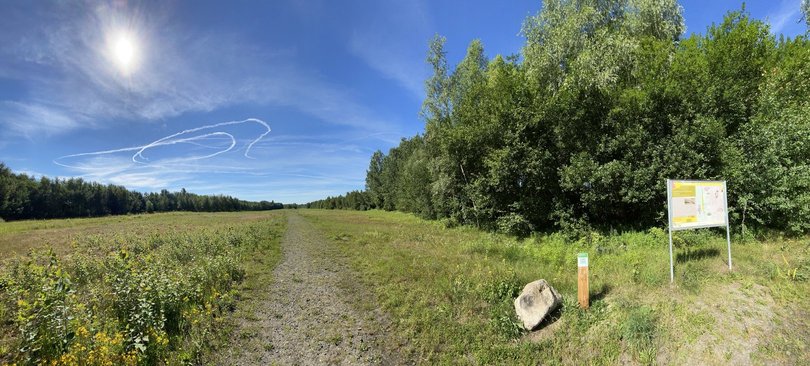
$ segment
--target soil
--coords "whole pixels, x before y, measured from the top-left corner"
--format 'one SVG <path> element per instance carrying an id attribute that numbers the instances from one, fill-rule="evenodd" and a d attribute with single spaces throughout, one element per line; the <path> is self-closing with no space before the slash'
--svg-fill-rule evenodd
<path id="1" fill-rule="evenodd" d="M 276 364 L 285 365 L 323 365 L 328 364 L 345 365 L 398 364 L 385 351 L 384 340 L 388 322 L 380 310 L 372 309 L 361 309 L 361 297 L 370 295 L 357 285 L 356 274 L 352 272 L 331 242 L 298 214 L 292 213 L 288 215 L 287 231 L 282 242 L 283 259 L 274 270 L 272 283 L 267 285 L 267 294 L 256 304 L 252 315 L 237 320 L 238 324 L 230 348 L 220 352 L 221 364 L 258 365 Z"/>
<path id="2" fill-rule="evenodd" d="M 706 313 L 714 322 L 709 331 L 698 337 L 694 342 L 678 345 L 670 345 L 673 349 L 660 351 L 658 362 L 686 365 L 702 365 L 714 363 L 722 360 L 730 365 L 751 365 L 756 363 L 751 356 L 772 336 L 775 327 L 773 310 L 776 306 L 768 288 L 757 284 L 745 286 L 735 283 L 724 286 L 717 285 L 713 288 L 707 289 L 706 293 L 716 294 L 713 298 L 699 299 L 690 305 L 693 311 Z M 676 350 L 677 354 L 673 355 L 668 352 Z"/>

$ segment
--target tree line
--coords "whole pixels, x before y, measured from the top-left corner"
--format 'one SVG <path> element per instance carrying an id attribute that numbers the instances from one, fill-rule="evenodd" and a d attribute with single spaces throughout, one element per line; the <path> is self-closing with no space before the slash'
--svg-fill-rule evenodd
<path id="1" fill-rule="evenodd" d="M 311 202 L 305 205 L 306 208 L 331 209 L 340 209 L 367 210 L 377 208 L 372 201 L 366 191 L 361 191 L 357 190 L 335 197 L 328 197 L 324 199 Z"/>
<path id="2" fill-rule="evenodd" d="M 25 174 L 16 174 L 0 162 L 0 218 L 7 220 L 65 218 L 176 211 L 215 212 L 223 211 L 268 210 L 284 208 L 282 204 L 269 201 L 254 202 L 221 195 L 201 195 L 189 193 L 184 189 L 178 192 L 170 192 L 164 189 L 157 193 L 142 193 L 128 190 L 124 187 L 115 185 L 104 185 L 75 178 L 61 180 L 42 177 L 38 180 Z"/>
<path id="3" fill-rule="evenodd" d="M 365 190 L 310 203 L 308 207 L 400 210 L 426 217 L 522 234 L 537 230 L 648 227 L 666 223 L 666 178 L 727 180 L 732 223 L 798 233 L 810 232 L 810 44 L 806 35 L 789 38 L 772 36 L 768 23 L 752 18 L 745 8 L 727 13 L 721 22 L 708 27 L 705 33 L 684 37 L 682 9 L 675 0 L 547 0 L 537 15 L 526 18 L 521 31 L 526 40 L 519 55 L 486 57 L 481 41 L 472 40 L 463 59 L 451 69 L 444 49 L 445 39 L 437 35 L 430 43 L 427 60 L 432 69 L 421 114 L 425 122 L 425 133 L 401 141 L 386 154 L 378 150 L 371 156 Z M 807 24 L 810 7 L 806 0 L 802 6 Z"/>

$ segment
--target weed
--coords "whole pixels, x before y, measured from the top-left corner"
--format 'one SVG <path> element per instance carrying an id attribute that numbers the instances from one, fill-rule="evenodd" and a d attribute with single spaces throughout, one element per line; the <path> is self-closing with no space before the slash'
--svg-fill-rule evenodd
<path id="1" fill-rule="evenodd" d="M 806 261 L 798 266 L 792 265 L 788 261 L 785 255 L 782 253 L 782 259 L 785 267 L 777 266 L 776 267 L 777 276 L 784 279 L 792 281 L 806 281 L 810 276 L 810 261 Z"/>
<path id="2" fill-rule="evenodd" d="M 235 284 L 245 279 L 246 273 L 242 259 L 258 247 L 275 225 L 267 222 L 214 229 L 169 232 L 159 236 L 117 235 L 106 237 L 96 236 L 74 239 L 72 246 L 75 253 L 61 258 L 52 251 L 43 254 L 36 250 L 28 256 L 15 259 L 0 275 L 0 306 L 0 330 L 10 333 L 14 354 L 0 354 L 0 360 L 32 364 L 51 363 L 74 364 L 80 361 L 90 364 L 151 364 L 179 362 L 197 362 L 222 324 L 222 315 L 235 309 Z"/>
<path id="3" fill-rule="evenodd" d="M 74 306 L 75 296 L 69 276 L 63 271 L 56 256 L 50 251 L 45 265 L 39 265 L 32 261 L 16 268 L 28 273 L 13 291 L 17 296 L 16 322 L 22 341 L 20 345 L 20 360 L 29 363 L 40 363 L 49 359 L 55 358 L 67 350 L 75 334 L 70 324 L 76 313 Z"/>
<path id="4" fill-rule="evenodd" d="M 335 334 L 327 338 L 326 342 L 332 344 L 336 346 L 340 344 L 343 340 L 342 336 L 339 334 Z"/>
<path id="5" fill-rule="evenodd" d="M 497 333 L 508 339 L 516 338 L 524 332 L 521 324 L 515 315 L 513 301 L 519 294 L 523 285 L 517 278 L 513 272 L 508 272 L 487 283 L 484 287 L 482 296 L 491 306 L 490 320 Z"/>
<path id="6" fill-rule="evenodd" d="M 499 303 L 506 300 L 513 300 L 520 292 L 523 286 L 523 284 L 517 278 L 514 272 L 508 272 L 497 277 L 491 281 L 486 283 L 484 287 L 483 297 L 492 304 Z"/>
<path id="7" fill-rule="evenodd" d="M 348 234 L 344 233 L 338 233 L 331 236 L 330 237 L 331 239 L 337 241 L 347 241 L 351 240 L 352 236 Z"/>
<path id="8" fill-rule="evenodd" d="M 512 339 L 521 336 L 525 331 L 521 323 L 515 315 L 514 309 L 509 302 L 502 302 L 492 310 L 492 312 L 490 320 L 497 333 L 507 339 Z"/>
<path id="9" fill-rule="evenodd" d="M 381 307 L 391 318 L 391 329 L 384 335 L 404 353 L 425 364 L 650 364 L 665 355 L 673 364 L 728 364 L 723 352 L 703 352 L 706 334 L 722 344 L 749 344 L 753 346 L 734 350 L 736 360 L 741 351 L 755 363 L 808 363 L 808 353 L 802 340 L 808 337 L 806 324 L 808 281 L 800 281 L 810 248 L 807 241 L 762 243 L 736 244 L 733 240 L 734 270 L 729 273 L 725 264 L 725 235 L 711 230 L 673 233 L 677 254 L 685 254 L 676 264 L 676 287 L 669 286 L 669 260 L 667 231 L 658 228 L 642 231 L 598 233 L 582 225 L 574 238 L 561 232 L 537 234 L 523 240 L 462 226 L 447 229 L 440 223 L 421 220 L 412 215 L 395 212 L 372 211 L 364 212 L 305 210 L 299 213 L 330 237 L 353 237 L 359 240 L 336 240 L 331 244 L 348 257 L 361 282 L 375 292 L 360 306 Z M 524 284 L 543 277 L 564 296 L 562 308 L 553 315 L 557 319 L 535 332 L 522 332 L 514 314 L 513 301 Z M 774 327 L 766 335 L 751 328 L 752 336 L 741 335 L 717 314 L 731 308 L 726 295 L 737 283 L 769 289 L 757 294 L 765 300 L 772 295 L 777 304 L 761 314 L 746 314 Z M 591 309 L 581 310 L 577 303 L 576 253 L 585 251 L 590 253 Z M 776 263 L 784 270 L 797 268 L 794 282 L 777 276 Z M 773 357 L 773 349 L 784 355 L 788 350 L 795 359 Z M 792 252 L 787 269 L 780 254 Z"/>
<path id="10" fill-rule="evenodd" d="M 500 232 L 513 236 L 520 237 L 527 237 L 533 230 L 533 225 L 522 215 L 515 213 L 509 213 L 498 218 L 496 224 Z"/>
<path id="11" fill-rule="evenodd" d="M 640 361 L 646 364 L 650 364 L 654 362 L 656 352 L 654 342 L 656 327 L 656 318 L 653 310 L 646 306 L 643 306 L 632 309 L 629 313 L 626 320 L 622 326 L 622 337 L 628 347 L 632 350 L 636 352 Z"/>

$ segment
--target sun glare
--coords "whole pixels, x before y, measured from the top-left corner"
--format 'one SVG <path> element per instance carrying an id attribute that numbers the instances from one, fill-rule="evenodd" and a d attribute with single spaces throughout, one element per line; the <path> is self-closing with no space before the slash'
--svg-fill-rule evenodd
<path id="1" fill-rule="evenodd" d="M 134 71 L 137 65 L 138 53 L 138 46 L 135 38 L 130 34 L 126 32 L 119 32 L 109 39 L 108 43 L 110 55 L 112 60 L 123 74 L 128 75 Z"/>

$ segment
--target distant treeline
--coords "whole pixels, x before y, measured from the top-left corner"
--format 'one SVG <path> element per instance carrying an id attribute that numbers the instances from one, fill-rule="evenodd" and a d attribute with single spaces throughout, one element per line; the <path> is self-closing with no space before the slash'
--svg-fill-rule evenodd
<path id="1" fill-rule="evenodd" d="M 810 43 L 805 35 L 790 39 L 773 37 L 767 23 L 751 18 L 745 10 L 729 12 L 719 24 L 685 38 L 682 10 L 675 0 L 547 0 L 538 15 L 527 18 L 522 28 L 526 41 L 519 56 L 486 58 L 481 42 L 472 41 L 463 60 L 451 70 L 445 55 L 443 38 L 437 36 L 431 43 L 427 59 L 434 73 L 427 81 L 422 115 L 426 123 L 425 133 L 405 140 L 385 154 L 379 151 L 373 154 L 366 180 L 366 190 L 310 203 L 308 207 L 397 210 L 516 233 L 553 229 L 648 227 L 666 222 L 666 178 L 728 180 L 732 224 L 765 227 L 795 233 L 810 232 Z M 807 21 L 808 1 L 802 6 Z"/>
<path id="2" fill-rule="evenodd" d="M 379 208 L 373 201 L 367 191 L 353 191 L 340 196 L 332 197 L 308 203 L 304 206 L 307 208 L 332 209 L 341 209 L 364 210 Z"/>
<path id="3" fill-rule="evenodd" d="M 61 180 L 42 177 L 38 180 L 25 174 L 15 174 L 0 162 L 0 219 L 9 220 L 82 217 L 174 211 L 199 211 L 208 212 L 254 210 L 269 210 L 283 208 L 282 204 L 268 201 L 255 202 L 240 200 L 229 196 L 215 195 L 199 195 L 187 192 L 184 188 L 179 192 L 170 192 L 164 189 L 159 193 L 143 193 L 127 190 L 124 186 L 104 185 L 93 182 L 86 182 L 81 179 L 71 179 Z"/>

